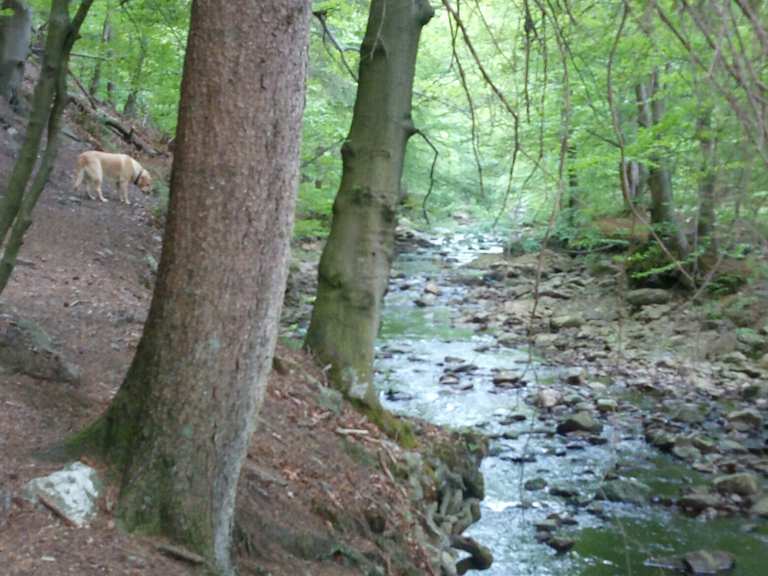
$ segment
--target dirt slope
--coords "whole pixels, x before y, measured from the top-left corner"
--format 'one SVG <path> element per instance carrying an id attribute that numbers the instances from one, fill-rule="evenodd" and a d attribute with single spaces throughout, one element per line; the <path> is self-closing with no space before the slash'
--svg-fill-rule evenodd
<path id="1" fill-rule="evenodd" d="M 2 297 L 2 308 L 39 324 L 56 342 L 65 357 L 81 369 L 79 384 L 36 379 L 22 374 L 0 375 L 0 571 L 4 575 L 175 575 L 199 573 L 201 568 L 161 553 L 154 539 L 126 535 L 116 528 L 111 512 L 117 491 L 113 486 L 102 501 L 102 512 L 89 528 L 74 529 L 48 509 L 34 507 L 19 496 L 22 486 L 30 479 L 60 468 L 62 464 L 40 460 L 35 454 L 77 430 L 102 412 L 119 386 L 135 350 L 151 298 L 152 264 L 160 258 L 161 230 L 154 224 L 157 199 L 143 197 L 135 187 L 130 190 L 132 206 L 119 204 L 115 187 L 106 188 L 107 204 L 74 196 L 71 191 L 76 154 L 92 146 L 65 136 L 54 173 L 38 205 L 12 280 Z M 384 567 L 387 574 L 430 573 L 417 567 L 425 556 L 422 548 L 407 538 L 413 525 L 409 500 L 390 472 L 397 462 L 399 449 L 363 417 L 325 397 L 321 375 L 303 354 L 280 348 L 280 371 L 273 374 L 261 421 L 242 475 L 238 527 L 238 549 L 244 574 L 325 575 L 361 574 L 370 563 Z M 4 107 L 0 109 L 0 181 L 6 181 L 24 132 L 24 121 Z M 139 159 L 157 176 L 169 173 L 168 160 Z M 67 131 L 85 136 L 73 119 L 77 112 L 70 107 Z M 115 149 L 120 143 L 104 141 L 105 149 Z"/>

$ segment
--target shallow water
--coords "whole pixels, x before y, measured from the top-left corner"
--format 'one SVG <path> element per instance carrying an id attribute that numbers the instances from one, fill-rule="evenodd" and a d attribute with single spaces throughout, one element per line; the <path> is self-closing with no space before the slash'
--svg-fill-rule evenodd
<path id="1" fill-rule="evenodd" d="M 603 422 L 606 445 L 595 446 L 554 435 L 551 421 L 539 419 L 536 411 L 524 399 L 539 385 L 551 383 L 562 369 L 531 360 L 528 351 L 497 347 L 491 334 L 479 334 L 459 321 L 460 311 L 472 309 L 472 303 L 463 300 L 469 288 L 450 281 L 461 265 L 482 253 L 500 252 L 500 246 L 484 237 L 444 235 L 441 247 L 401 255 L 396 262 L 384 312 L 377 362 L 377 385 L 385 405 L 395 412 L 418 416 L 437 424 L 455 427 L 473 427 L 500 438 L 492 441 L 491 455 L 481 465 L 486 481 L 486 498 L 482 504 L 483 518 L 466 533 L 492 549 L 495 560 L 487 575 L 584 576 L 648 576 L 671 572 L 643 565 L 651 557 L 672 557 L 699 549 L 724 549 L 736 557 L 736 576 L 768 575 L 768 528 L 763 520 L 752 533 L 744 533 L 744 518 L 722 519 L 706 522 L 685 517 L 659 504 L 641 506 L 605 502 L 603 518 L 587 513 L 584 508 L 543 491 L 524 491 L 524 481 L 542 476 L 550 487 L 574 489 L 587 503 L 596 492 L 605 473 L 621 463 L 621 473 L 651 485 L 655 496 L 677 497 L 682 486 L 707 480 L 682 464 L 647 447 L 640 429 L 641 407 Z M 569 554 L 561 555 L 535 540 L 534 524 L 554 512 L 577 522 L 557 532 L 575 537 L 577 544 Z M 478 367 L 473 371 L 461 375 L 461 385 L 472 385 L 471 389 L 461 391 L 438 383 L 447 363 L 446 357 L 457 357 Z M 523 374 L 528 386 L 522 389 L 497 391 L 491 382 L 491 369 L 501 368 Z M 415 305 L 427 280 L 437 283 L 442 291 L 433 305 L 421 307 Z M 525 420 L 508 423 L 510 414 Z"/>

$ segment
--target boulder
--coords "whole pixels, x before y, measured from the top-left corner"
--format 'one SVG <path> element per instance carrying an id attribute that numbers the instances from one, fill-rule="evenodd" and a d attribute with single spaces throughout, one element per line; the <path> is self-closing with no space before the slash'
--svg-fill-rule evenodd
<path id="1" fill-rule="evenodd" d="M 575 314 L 571 315 L 563 315 L 555 316 L 550 319 L 550 328 L 555 331 L 568 328 L 580 328 L 584 323 L 584 318 L 580 315 Z"/>
<path id="2" fill-rule="evenodd" d="M 67 361 L 51 337 L 39 326 L 33 322 L 23 319 L 11 311 L 5 310 L 0 314 L 0 372 L 12 374 L 19 373 L 43 380 L 48 380 L 75 383 L 79 382 L 80 374 L 78 367 Z"/>
<path id="3" fill-rule="evenodd" d="M 47 476 L 33 479 L 26 484 L 24 490 L 24 496 L 31 501 L 41 500 L 48 507 L 77 527 L 84 527 L 97 513 L 97 503 L 102 490 L 102 484 L 97 471 L 79 462 L 77 462 Z"/>
<path id="4" fill-rule="evenodd" d="M 689 494 L 685 495 L 678 499 L 677 503 L 680 507 L 697 514 L 709 508 L 715 508 L 721 504 L 721 498 L 715 494 L 696 492 Z"/>
<path id="5" fill-rule="evenodd" d="M 760 428 L 763 424 L 763 418 L 759 411 L 753 408 L 746 408 L 748 409 L 739 410 L 731 412 L 727 415 L 727 419 L 734 424 L 742 424 L 749 428 Z"/>
<path id="6" fill-rule="evenodd" d="M 638 289 L 627 292 L 625 298 L 628 304 L 639 307 L 647 305 L 660 304 L 665 304 L 669 302 L 673 299 L 673 295 L 670 291 L 659 289 L 644 288 L 642 289 Z"/>
<path id="7" fill-rule="evenodd" d="M 750 511 L 754 515 L 756 515 L 764 518 L 768 518 L 768 496 L 763 496 L 755 502 Z"/>
<path id="8" fill-rule="evenodd" d="M 715 488 L 719 493 L 726 494 L 735 494 L 747 497 L 757 495 L 760 491 L 759 485 L 756 478 L 752 473 L 738 473 L 722 476 L 715 478 L 713 483 Z"/>
<path id="9" fill-rule="evenodd" d="M 633 478 L 617 479 L 604 482 L 598 493 L 599 498 L 614 502 L 626 502 L 639 505 L 643 505 L 647 503 L 651 493 L 650 487 L 643 483 Z"/>
<path id="10" fill-rule="evenodd" d="M 714 575 L 731 571 L 735 563 L 733 558 L 728 552 L 716 550 L 712 551 L 701 550 L 685 554 L 683 561 L 688 573 L 695 576 Z"/>
<path id="11" fill-rule="evenodd" d="M 597 422 L 589 412 L 581 411 L 567 417 L 557 425 L 557 433 L 564 435 L 573 432 L 581 432 L 600 433 L 603 427 L 601 423 Z"/>

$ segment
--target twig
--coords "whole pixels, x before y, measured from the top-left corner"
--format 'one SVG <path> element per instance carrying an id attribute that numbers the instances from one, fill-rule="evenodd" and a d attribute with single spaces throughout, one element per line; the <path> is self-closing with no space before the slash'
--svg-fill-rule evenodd
<path id="1" fill-rule="evenodd" d="M 422 213 L 425 220 L 428 225 L 430 224 L 426 208 L 428 199 L 432 193 L 434 182 L 434 173 L 439 154 L 438 150 L 435 146 L 422 130 L 416 129 L 413 135 L 418 135 L 422 137 L 428 145 L 432 148 L 434 155 L 430 170 L 430 178 L 428 191 L 422 202 Z"/>

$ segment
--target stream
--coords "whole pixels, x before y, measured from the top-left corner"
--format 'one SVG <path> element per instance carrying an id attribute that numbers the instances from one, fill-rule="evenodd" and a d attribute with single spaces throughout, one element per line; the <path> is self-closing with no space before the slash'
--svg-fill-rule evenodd
<path id="1" fill-rule="evenodd" d="M 446 232 L 429 238 L 434 244 L 400 253 L 395 263 L 384 312 L 376 364 L 377 384 L 384 406 L 397 413 L 415 416 L 442 426 L 475 428 L 492 438 L 490 454 L 481 465 L 487 488 L 480 521 L 465 532 L 493 551 L 494 563 L 487 575 L 596 576 L 671 574 L 672 559 L 694 550 L 727 550 L 736 560 L 735 575 L 754 576 L 768 573 L 768 532 L 765 521 L 751 522 L 740 516 L 720 517 L 706 521 L 682 515 L 671 503 L 683 487 L 707 482 L 706 477 L 680 461 L 649 447 L 643 438 L 642 419 L 649 407 L 624 389 L 611 387 L 610 394 L 621 397 L 621 410 L 598 416 L 603 428 L 601 435 L 571 437 L 555 434 L 556 418 L 539 412 L 530 399 L 542 387 L 559 387 L 567 394 L 563 379 L 576 367 L 559 365 L 547 358 L 531 357 L 528 350 L 500 346 L 492 330 L 484 332 L 465 319 L 481 309 L 470 297 L 472 286 L 482 282 L 482 272 L 463 267 L 478 255 L 502 252 L 500 243 L 487 236 Z M 595 500 L 606 475 L 637 479 L 651 488 L 651 497 L 632 503 Z M 537 538 L 537 524 L 550 525 L 557 524 L 556 534 L 575 540 L 575 546 L 568 553 L 558 553 Z M 526 384 L 515 388 L 494 386 L 493 376 L 501 371 L 516 374 Z"/>

